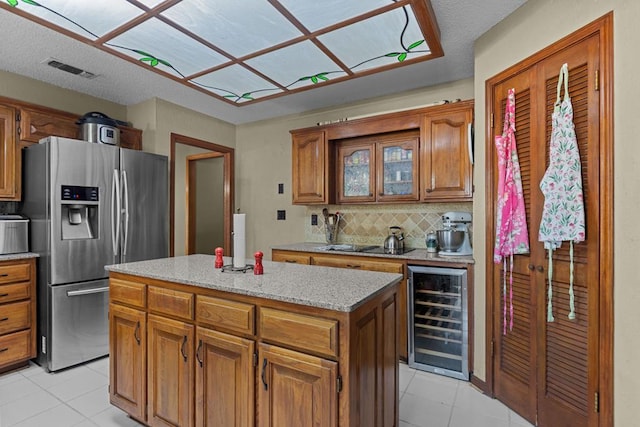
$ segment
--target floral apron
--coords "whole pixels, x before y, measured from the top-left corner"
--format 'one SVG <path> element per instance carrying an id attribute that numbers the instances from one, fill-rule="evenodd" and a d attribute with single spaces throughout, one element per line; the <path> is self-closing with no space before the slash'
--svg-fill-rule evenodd
<path id="1" fill-rule="evenodd" d="M 575 319 L 575 305 L 573 287 L 573 243 L 585 241 L 585 220 L 582 185 L 581 163 L 573 121 L 573 110 L 568 90 L 568 66 L 565 62 L 560 71 L 557 88 L 557 96 L 552 117 L 552 129 L 550 145 L 549 166 L 540 184 L 540 188 L 545 198 L 538 240 L 544 242 L 544 246 L 548 251 L 548 291 L 547 322 L 553 322 L 552 301 L 553 251 L 561 246 L 562 241 L 570 241 L 570 308 L 569 319 Z M 560 94 L 564 79 L 564 98 L 561 102 Z"/>
<path id="2" fill-rule="evenodd" d="M 516 144 L 515 131 L 515 91 L 512 87 L 508 92 L 503 129 L 503 134 L 494 138 L 498 157 L 498 177 L 496 221 L 496 234 L 494 250 L 494 263 L 503 262 L 503 334 L 507 332 L 507 297 L 506 276 L 507 272 L 506 257 L 510 258 L 509 291 L 509 308 L 510 318 L 509 329 L 513 330 L 513 255 L 529 253 L 529 244 L 521 176 Z"/>

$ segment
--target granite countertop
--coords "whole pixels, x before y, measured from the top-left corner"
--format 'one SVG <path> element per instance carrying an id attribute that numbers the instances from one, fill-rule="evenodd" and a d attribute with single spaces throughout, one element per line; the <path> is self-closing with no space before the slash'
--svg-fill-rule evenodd
<path id="1" fill-rule="evenodd" d="M 151 278 L 222 291 L 346 312 L 352 311 L 365 302 L 388 287 L 399 282 L 402 278 L 402 274 L 366 271 L 263 261 L 264 275 L 256 275 L 250 270 L 245 273 L 225 272 L 214 268 L 215 257 L 210 255 L 191 255 L 185 256 L 105 266 L 108 271 Z M 231 258 L 225 257 L 225 265 L 233 263 Z"/>
<path id="2" fill-rule="evenodd" d="M 324 243 L 302 242 L 304 243 L 285 244 L 273 246 L 272 249 L 278 250 L 304 252 L 324 253 L 325 254 L 351 256 L 361 256 L 383 258 L 388 258 L 406 260 L 410 263 L 413 261 L 430 261 L 442 263 L 459 263 L 474 264 L 475 262 L 472 255 L 468 256 L 441 256 L 436 253 L 430 253 L 425 249 L 418 248 L 401 255 L 396 255 L 362 252 L 353 252 L 331 251 L 319 249 L 327 245 Z"/>
<path id="3" fill-rule="evenodd" d="M 7 254 L 0 255 L 0 261 L 17 260 L 21 259 L 36 258 L 40 256 L 40 255 L 36 253 L 26 252 L 25 253 L 21 253 Z"/>

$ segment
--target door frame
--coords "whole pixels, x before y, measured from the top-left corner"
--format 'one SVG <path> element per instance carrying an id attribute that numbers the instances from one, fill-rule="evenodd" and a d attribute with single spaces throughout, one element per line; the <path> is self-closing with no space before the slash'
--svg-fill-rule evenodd
<path id="1" fill-rule="evenodd" d="M 600 197 L 600 227 L 598 231 L 600 242 L 599 256 L 600 260 L 599 312 L 599 371 L 598 376 L 600 426 L 613 426 L 613 373 L 613 339 L 614 333 L 613 272 L 613 190 L 614 186 L 613 147 L 614 140 L 613 125 L 614 112 L 613 95 L 613 13 L 610 12 L 489 79 L 485 83 L 485 144 L 493 144 L 493 95 L 495 86 L 550 56 L 556 54 L 572 45 L 595 35 L 600 39 L 599 99 L 601 116 L 599 157 L 600 165 L 599 183 Z M 487 261 L 486 270 L 485 290 L 487 297 L 485 301 L 486 344 L 486 376 L 484 385 L 479 379 L 471 380 L 489 395 L 494 396 L 494 359 L 493 344 L 495 334 L 501 332 L 494 328 L 493 313 L 500 308 L 494 305 L 493 290 L 494 264 Z M 485 194 L 491 194 L 496 172 L 496 163 L 491 150 L 486 150 Z M 489 202 L 485 207 L 487 236 L 495 235 L 491 219 L 495 217 L 495 206 Z M 486 241 L 486 254 L 492 254 L 494 241 L 489 237 Z"/>
<path id="2" fill-rule="evenodd" d="M 218 152 L 212 152 L 193 155 L 186 157 L 186 187 L 185 191 L 186 199 L 185 215 L 187 231 L 185 237 L 185 251 L 187 255 L 195 253 L 196 217 L 196 172 L 197 168 L 196 161 L 223 157 L 225 154 Z M 225 228 L 224 235 L 227 236 L 227 231 Z M 224 203 L 226 206 L 227 200 L 224 200 Z M 225 212 L 225 206 L 223 207 L 223 212 Z"/>
<path id="3" fill-rule="evenodd" d="M 204 149 L 220 155 L 224 157 L 224 184 L 223 193 L 224 205 L 223 209 L 224 215 L 224 253 L 231 254 L 231 228 L 234 203 L 234 154 L 235 150 L 233 148 L 174 133 L 171 133 L 170 140 L 170 158 L 169 162 L 170 170 L 170 237 L 169 241 L 170 247 L 170 257 L 174 256 L 175 250 L 175 202 L 176 198 L 175 191 L 175 171 L 176 145 L 181 144 Z"/>

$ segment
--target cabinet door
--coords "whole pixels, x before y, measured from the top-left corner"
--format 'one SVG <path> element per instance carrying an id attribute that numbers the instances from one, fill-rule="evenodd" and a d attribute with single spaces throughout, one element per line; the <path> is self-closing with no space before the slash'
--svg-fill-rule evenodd
<path id="1" fill-rule="evenodd" d="M 198 427 L 208 426 L 249 427 L 254 425 L 255 389 L 255 377 L 253 359 L 255 345 L 253 341 L 223 333 L 203 328 L 198 328 L 196 336 L 197 345 L 196 356 L 196 405 L 195 409 L 196 423 Z"/>
<path id="2" fill-rule="evenodd" d="M 50 136 L 56 136 L 76 139 L 79 138 L 79 129 L 75 122 L 80 118 L 72 114 L 51 111 L 44 109 L 43 110 L 25 107 L 20 109 L 20 140 L 33 143 L 37 143 L 43 138 Z"/>
<path id="3" fill-rule="evenodd" d="M 337 363 L 335 362 L 261 343 L 259 354 L 260 373 L 258 387 L 258 414 L 257 419 L 259 427 L 278 427 L 285 426 L 308 427 L 335 427 L 337 423 L 337 392 L 336 388 L 337 370 Z"/>
<path id="4" fill-rule="evenodd" d="M 194 386 L 193 372 L 194 356 L 194 326 L 186 323 L 152 315 L 148 315 L 148 371 L 147 375 L 148 385 L 148 425 L 153 426 L 194 426 L 193 408 L 194 396 L 193 392 Z"/>
<path id="5" fill-rule="evenodd" d="M 374 144 L 342 144 L 338 146 L 337 154 L 338 182 L 338 203 L 374 202 L 376 199 L 375 157 Z"/>
<path id="6" fill-rule="evenodd" d="M 137 150 L 142 150 L 142 130 L 124 126 L 119 126 L 118 128 L 120 132 L 120 147 Z"/>
<path id="7" fill-rule="evenodd" d="M 11 200 L 17 197 L 17 186 L 16 155 L 20 153 L 17 151 L 15 123 L 16 123 L 14 108 L 0 105 L 0 200 Z"/>
<path id="8" fill-rule="evenodd" d="M 419 199 L 418 180 L 418 148 L 419 136 L 414 136 L 386 142 L 381 142 L 377 144 L 377 200 L 382 202 L 391 201 L 416 201 Z"/>
<path id="9" fill-rule="evenodd" d="M 110 368 L 110 402 L 135 418 L 144 421 L 146 413 L 146 322 L 146 314 L 142 311 L 110 303 L 109 310 Z"/>
<path id="10" fill-rule="evenodd" d="M 438 113 L 425 115 L 422 128 L 421 167 L 422 200 L 426 201 L 439 200 L 470 200 L 472 196 L 472 170 L 470 158 L 469 136 L 472 119 L 472 108 L 461 109 L 463 110 L 445 111 Z"/>
<path id="11" fill-rule="evenodd" d="M 272 261 L 277 262 L 281 262 L 301 264 L 308 265 L 310 264 L 310 256 L 307 254 L 301 254 L 294 252 L 288 251 L 284 251 L 272 250 Z"/>
<path id="12" fill-rule="evenodd" d="M 311 132 L 297 133 L 292 134 L 292 195 L 294 204 L 329 204 L 331 200 L 329 184 L 330 176 L 328 144 L 324 130 Z"/>

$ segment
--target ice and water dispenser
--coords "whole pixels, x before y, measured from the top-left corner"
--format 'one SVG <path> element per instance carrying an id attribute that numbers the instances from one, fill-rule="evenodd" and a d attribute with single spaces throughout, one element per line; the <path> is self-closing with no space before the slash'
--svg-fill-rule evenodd
<path id="1" fill-rule="evenodd" d="M 61 230 L 62 240 L 94 239 L 99 238 L 99 187 L 69 186 L 63 185 L 61 188 Z"/>

